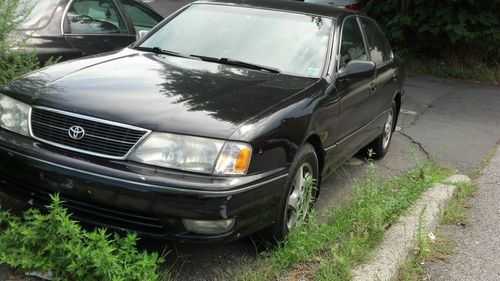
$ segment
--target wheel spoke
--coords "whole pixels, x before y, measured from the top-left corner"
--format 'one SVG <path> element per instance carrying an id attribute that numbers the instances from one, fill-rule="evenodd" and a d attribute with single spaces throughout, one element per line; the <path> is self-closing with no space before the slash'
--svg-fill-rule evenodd
<path id="1" fill-rule="evenodd" d="M 291 192 L 288 199 L 287 216 L 287 226 L 289 230 L 294 227 L 298 220 L 305 218 L 307 214 L 309 206 L 306 201 L 308 200 L 309 196 L 310 189 L 306 188 L 306 183 L 309 177 L 311 177 L 312 168 L 309 163 L 304 163 L 297 171 L 295 175 Z"/>
<path id="2" fill-rule="evenodd" d="M 390 111 L 386 123 L 384 127 L 384 131 L 382 141 L 383 142 L 382 144 L 384 149 L 388 147 L 391 137 L 392 133 L 393 121 L 394 121 L 393 117 L 393 113 L 394 112 Z"/>
<path id="3" fill-rule="evenodd" d="M 299 205 L 299 198 L 297 193 L 295 192 L 294 192 L 290 195 L 289 200 L 289 204 L 288 202 L 289 208 L 290 206 L 292 210 L 296 211 Z"/>

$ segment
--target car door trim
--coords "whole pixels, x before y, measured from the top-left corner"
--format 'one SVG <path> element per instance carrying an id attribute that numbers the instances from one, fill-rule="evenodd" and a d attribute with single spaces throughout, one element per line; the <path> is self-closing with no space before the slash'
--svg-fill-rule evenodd
<path id="1" fill-rule="evenodd" d="M 357 134 L 364 130 L 371 125 L 378 119 L 382 116 L 386 114 L 391 110 L 388 109 L 383 112 L 375 117 L 367 123 L 360 128 L 353 132 L 348 135 L 333 145 L 325 149 L 325 151 L 329 151 L 333 149 L 343 143 L 349 139 L 353 137 Z"/>

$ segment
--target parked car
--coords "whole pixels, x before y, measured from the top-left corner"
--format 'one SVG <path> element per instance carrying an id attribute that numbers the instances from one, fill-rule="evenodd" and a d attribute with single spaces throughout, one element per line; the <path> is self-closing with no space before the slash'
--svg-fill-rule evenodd
<path id="1" fill-rule="evenodd" d="M 363 0 L 304 0 L 304 2 L 311 3 L 319 4 L 332 5 L 341 8 L 345 8 L 351 10 L 360 10 L 363 6 Z"/>
<path id="2" fill-rule="evenodd" d="M 230 241 L 261 230 L 277 239 L 282 239 L 310 209 L 309 198 L 315 199 L 321 189 L 321 182 L 341 164 L 366 147 L 373 148 L 374 158 L 381 158 L 387 153 L 404 95 L 402 68 L 396 64 L 388 42 L 375 21 L 361 14 L 334 7 L 287 1 L 235 0 L 212 0 L 191 4 L 158 26 L 130 47 L 116 52 L 56 64 L 13 81 L 1 90 L 0 105 L 0 189 L 2 193 L 37 206 L 47 205 L 50 193 L 58 193 L 76 219 L 116 229 L 135 231 L 141 234 L 185 241 Z"/>
<path id="3" fill-rule="evenodd" d="M 134 42 L 139 31 L 152 29 L 156 24 L 160 22 L 163 18 L 148 6 L 140 1 L 130 0 L 44 0 L 38 1 L 28 0 L 19 5 L 18 12 L 28 14 L 17 28 L 15 33 L 29 36 L 27 52 L 35 51 L 39 59 L 43 62 L 52 57 L 61 57 L 61 61 L 99 53 L 111 51 L 123 48 Z"/>

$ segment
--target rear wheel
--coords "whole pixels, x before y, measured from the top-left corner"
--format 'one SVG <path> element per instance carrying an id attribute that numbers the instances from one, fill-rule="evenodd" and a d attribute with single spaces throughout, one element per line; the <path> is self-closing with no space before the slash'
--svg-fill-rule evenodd
<path id="1" fill-rule="evenodd" d="M 382 134 L 369 145 L 368 145 L 366 149 L 368 157 L 375 159 L 380 159 L 384 157 L 388 151 L 395 127 L 397 120 L 397 106 L 394 100 L 391 105 L 391 108 L 385 122 Z"/>
<path id="2" fill-rule="evenodd" d="M 310 211 L 317 193 L 316 184 L 319 172 L 318 165 L 318 159 L 313 146 L 309 144 L 305 144 L 298 152 L 290 168 L 290 172 L 286 184 L 286 193 L 282 196 L 280 212 L 277 216 L 273 225 L 265 233 L 267 238 L 273 242 L 282 241 L 291 230 L 295 228 L 298 224 L 306 218 Z"/>

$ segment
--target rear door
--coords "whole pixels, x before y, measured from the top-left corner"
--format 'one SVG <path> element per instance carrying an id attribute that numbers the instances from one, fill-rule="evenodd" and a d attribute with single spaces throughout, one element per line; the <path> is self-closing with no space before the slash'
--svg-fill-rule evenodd
<path id="1" fill-rule="evenodd" d="M 360 18 L 361 25 L 366 39 L 370 59 L 376 64 L 377 72 L 376 70 L 375 97 L 374 105 L 373 109 L 375 118 L 379 116 L 389 109 L 393 98 L 398 88 L 397 79 L 397 71 L 393 60 L 393 56 L 387 40 L 379 27 L 373 20 L 365 17 Z"/>
<path id="2" fill-rule="evenodd" d="M 120 11 L 114 0 L 73 0 L 66 9 L 63 21 L 63 32 L 66 39 L 73 47 L 80 50 L 83 56 L 106 52 L 126 47 L 135 41 L 135 32 L 128 26 L 124 16 Z"/>

